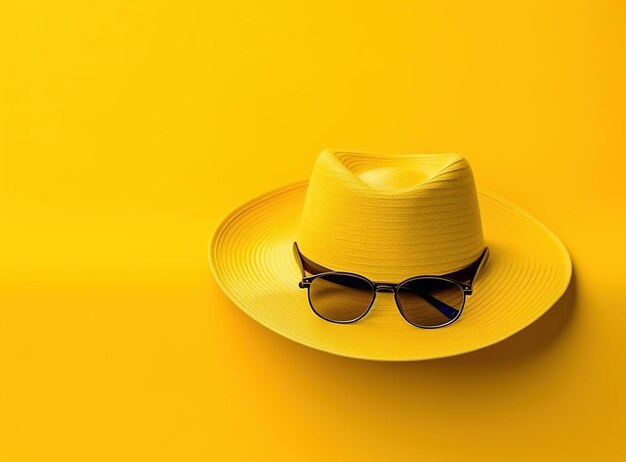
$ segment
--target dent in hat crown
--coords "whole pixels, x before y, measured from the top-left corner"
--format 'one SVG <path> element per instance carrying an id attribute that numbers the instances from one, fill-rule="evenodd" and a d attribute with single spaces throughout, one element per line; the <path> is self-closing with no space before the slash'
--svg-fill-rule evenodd
<path id="1" fill-rule="evenodd" d="M 444 274 L 466 267 L 478 258 L 484 248 L 484 244 L 478 199 L 472 171 L 466 159 L 456 154 L 425 154 L 381 155 L 325 150 L 318 157 L 309 182 L 297 237 L 300 250 L 306 257 L 333 270 L 355 272 L 376 281 L 399 282 L 411 276 Z"/>

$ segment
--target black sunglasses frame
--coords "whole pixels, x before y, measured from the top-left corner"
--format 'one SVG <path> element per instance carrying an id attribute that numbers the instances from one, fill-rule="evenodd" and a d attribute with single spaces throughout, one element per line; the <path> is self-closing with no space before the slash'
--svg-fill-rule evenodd
<path id="1" fill-rule="evenodd" d="M 315 314 L 326 321 L 341 324 L 352 324 L 364 318 L 370 311 L 375 302 L 377 292 L 384 292 L 393 293 L 396 306 L 402 317 L 413 326 L 424 329 L 435 329 L 447 326 L 458 320 L 464 309 L 467 297 L 473 293 L 473 281 L 488 259 L 490 250 L 486 247 L 478 258 L 466 268 L 444 275 L 430 275 L 412 276 L 398 283 L 376 282 L 356 273 L 341 271 L 334 271 L 316 263 L 302 255 L 296 242 L 294 242 L 293 249 L 302 274 L 302 278 L 298 285 L 302 289 L 307 289 L 307 294 L 310 307 Z M 431 326 L 420 325 L 410 321 L 404 313 L 399 297 L 399 291 L 405 284 L 419 280 L 434 280 L 432 279 L 445 281 L 459 287 L 463 294 L 463 301 L 460 309 L 448 307 L 457 311 L 454 317 L 445 323 Z M 328 275 L 348 276 L 360 279 L 368 284 L 372 289 L 372 299 L 368 307 L 363 314 L 353 320 L 341 321 L 335 320 L 324 317 L 316 310 L 312 301 L 310 288 L 313 280 Z M 444 314 L 438 306 L 432 305 Z M 307 272 L 312 276 L 307 276 Z"/>

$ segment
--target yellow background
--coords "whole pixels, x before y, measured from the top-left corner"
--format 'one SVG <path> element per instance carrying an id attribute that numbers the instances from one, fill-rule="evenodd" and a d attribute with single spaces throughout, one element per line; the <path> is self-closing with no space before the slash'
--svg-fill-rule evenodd
<path id="1" fill-rule="evenodd" d="M 621 1 L 422 1 L 352 2 L 50 1 L 2 1 L 0 15 L 0 459 L 4 461 L 397 460 L 559 460 L 624 460 L 626 320 L 625 283 L 626 8 Z M 210 275 L 206 252 L 211 232 L 224 215 L 244 201 L 270 189 L 307 177 L 317 153 L 326 147 L 377 152 L 458 152 L 470 159 L 479 187 L 501 194 L 534 214 L 561 238 L 570 251 L 574 266 L 574 282 L 563 300 L 531 327 L 498 345 L 463 356 L 421 363 L 377 363 L 336 357 L 292 343 L 256 324 L 227 300 Z"/>

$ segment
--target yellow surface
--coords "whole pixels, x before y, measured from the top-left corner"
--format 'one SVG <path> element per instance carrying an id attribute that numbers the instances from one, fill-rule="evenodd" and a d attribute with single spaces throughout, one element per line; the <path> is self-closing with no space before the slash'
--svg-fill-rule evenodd
<path id="1" fill-rule="evenodd" d="M 626 78 L 626 8 L 622 2 L 384 2 L 248 2 L 37 2 L 25 0 L 0 5 L 0 461 L 378 460 L 622 460 L 626 455 L 623 440 L 626 341 L 624 177 Z M 381 363 L 344 359 L 303 347 L 270 332 L 233 306 L 211 278 L 205 254 L 210 234 L 223 216 L 246 200 L 287 183 L 306 178 L 319 151 L 328 146 L 373 152 L 460 152 L 471 161 L 478 187 L 505 196 L 537 217 L 560 237 L 572 255 L 575 284 L 562 301 L 532 326 L 499 345 L 461 357 L 419 363 Z"/>

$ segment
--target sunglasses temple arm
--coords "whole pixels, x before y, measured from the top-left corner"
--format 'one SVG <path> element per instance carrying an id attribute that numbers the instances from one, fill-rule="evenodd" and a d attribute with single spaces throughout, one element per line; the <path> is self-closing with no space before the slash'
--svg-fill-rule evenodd
<path id="1" fill-rule="evenodd" d="M 458 315 L 459 311 L 438 299 L 427 293 L 421 291 L 416 293 L 429 303 L 438 310 L 438 311 L 449 319 L 452 319 Z"/>
<path id="2" fill-rule="evenodd" d="M 313 275 L 330 272 L 335 272 L 334 270 L 330 269 L 312 261 L 302 255 L 296 242 L 294 242 L 293 250 L 297 261 L 299 262 L 300 268 L 303 273 L 303 277 L 306 277 L 306 273 Z"/>
<path id="3" fill-rule="evenodd" d="M 469 285 L 472 286 L 474 280 L 481 270 L 485 265 L 489 258 L 489 249 L 487 246 L 481 256 L 479 263 L 475 271 L 470 280 Z"/>
<path id="4" fill-rule="evenodd" d="M 306 278 L 306 275 L 304 263 L 297 244 L 298 243 L 294 242 L 293 247 L 294 256 L 297 262 L 299 267 L 302 274 L 302 279 Z"/>

